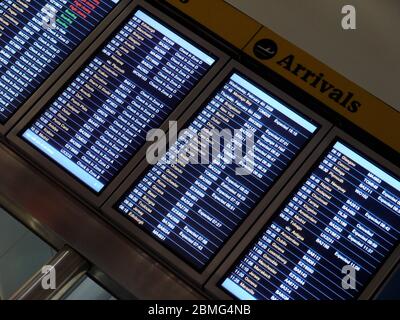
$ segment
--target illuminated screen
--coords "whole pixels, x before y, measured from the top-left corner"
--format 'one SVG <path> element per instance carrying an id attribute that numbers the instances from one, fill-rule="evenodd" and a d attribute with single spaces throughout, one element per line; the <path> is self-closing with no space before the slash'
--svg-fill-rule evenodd
<path id="1" fill-rule="evenodd" d="M 105 17 L 115 7 L 119 0 L 29 0 L 1 0 L 0 5 L 0 123 L 4 124 L 39 87 L 50 75 Z"/>
<path id="2" fill-rule="evenodd" d="M 400 232 L 400 180 L 386 172 L 344 143 L 337 142 L 329 152 L 279 211 L 251 246 L 222 283 L 222 287 L 234 297 L 245 300 L 263 299 L 282 300 L 296 299 L 319 300 L 347 300 L 357 298 L 398 243 Z"/>
<path id="3" fill-rule="evenodd" d="M 95 192 L 100 192 L 120 171 L 144 143 L 149 130 L 160 126 L 180 102 L 184 99 L 211 67 L 216 60 L 143 11 L 138 10 L 90 61 L 75 78 L 50 105 L 45 108 L 27 130 L 23 134 L 24 138 Z"/>
<path id="4" fill-rule="evenodd" d="M 267 191 L 316 132 L 317 126 L 274 98 L 238 73 L 234 73 L 212 96 L 211 100 L 195 115 L 189 126 L 158 163 L 150 168 L 115 207 L 118 211 L 154 237 L 196 269 L 202 269 L 223 245 Z M 242 165 L 236 161 L 228 162 L 219 157 L 226 153 L 225 147 L 216 149 L 215 145 L 210 144 L 209 149 L 217 153 L 208 163 L 183 160 L 185 153 L 194 150 L 192 141 L 201 140 L 195 137 L 212 130 L 239 133 L 253 132 L 254 145 L 242 159 Z M 246 169 L 249 174 L 243 174 L 238 169 Z"/>

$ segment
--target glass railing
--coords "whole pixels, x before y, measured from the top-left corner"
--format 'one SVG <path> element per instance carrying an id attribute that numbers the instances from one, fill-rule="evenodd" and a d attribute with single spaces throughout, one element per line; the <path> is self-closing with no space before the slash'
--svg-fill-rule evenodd
<path id="1" fill-rule="evenodd" d="M 12 216 L 7 211 L 0 207 L 0 301 L 9 299 L 18 300 L 45 299 L 60 300 L 117 300 L 114 296 L 87 275 L 90 265 L 83 257 L 70 248 L 65 247 L 58 251 L 53 248 Z"/>
<path id="2" fill-rule="evenodd" d="M 55 250 L 10 215 L 4 209 L 0 208 L 0 299 L 7 299 L 33 275 L 38 270 L 57 253 Z"/>

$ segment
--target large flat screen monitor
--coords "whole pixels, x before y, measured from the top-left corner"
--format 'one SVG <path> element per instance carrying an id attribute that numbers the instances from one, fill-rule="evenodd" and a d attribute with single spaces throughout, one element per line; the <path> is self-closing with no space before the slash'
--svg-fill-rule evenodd
<path id="1" fill-rule="evenodd" d="M 4 125 L 57 68 L 88 36 L 113 9 L 121 1 L 117 0 L 98 1 L 94 0 L 37 0 L 33 1 L 27 0 L 5 0 L 0 2 L 0 125 Z"/>
<path id="2" fill-rule="evenodd" d="M 206 103 L 186 122 L 187 129 L 182 131 L 178 139 L 155 165 L 146 169 L 142 176 L 125 191 L 123 196 L 114 204 L 114 209 L 134 226 L 138 227 L 198 272 L 203 271 L 219 251 L 295 159 L 300 154 L 321 128 L 321 124 L 301 112 L 291 105 L 277 98 L 256 82 L 241 72 L 234 70 L 210 96 Z M 242 148 L 236 153 L 238 141 L 243 142 Z M 226 143 L 220 139 L 219 133 L 224 133 Z M 252 143 L 245 138 L 252 136 Z M 195 150 L 200 151 L 195 157 Z"/>
<path id="3" fill-rule="evenodd" d="M 400 238 L 400 178 L 346 140 L 335 139 L 314 167 L 307 174 L 248 247 L 219 284 L 220 288 L 234 298 L 246 300 L 343 300 L 355 299 L 359 297 L 397 246 Z"/>
<path id="4" fill-rule="evenodd" d="M 141 7 L 136 7 L 122 25 L 90 59 L 85 63 L 77 74 L 29 122 L 20 133 L 20 138 L 29 145 L 33 147 L 97 196 L 103 192 L 132 159 L 146 142 L 146 137 L 149 130 L 160 127 L 179 105 L 181 109 L 187 108 L 183 101 L 187 104 L 195 88 L 210 75 L 210 71 L 221 58 L 190 39 L 192 38 L 173 28 L 156 15 Z"/>

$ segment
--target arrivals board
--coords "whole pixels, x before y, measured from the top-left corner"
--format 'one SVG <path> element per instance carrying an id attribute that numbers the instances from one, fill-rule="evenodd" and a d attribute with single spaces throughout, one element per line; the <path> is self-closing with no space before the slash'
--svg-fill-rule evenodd
<path id="1" fill-rule="evenodd" d="M 383 263 L 393 251 L 400 239 L 400 179 L 396 177 L 344 142 L 338 141 L 327 152 L 320 163 L 311 172 L 270 221 L 221 283 L 221 287 L 233 297 L 245 300 L 263 299 L 282 300 L 300 299 L 345 300 L 357 298 L 374 276 Z"/>
<path id="2" fill-rule="evenodd" d="M 196 112 L 187 129 L 182 132 L 178 139 L 158 163 L 147 170 L 143 175 L 116 204 L 115 209 L 197 270 L 202 270 L 216 254 L 298 154 L 311 139 L 318 130 L 318 125 L 306 117 L 298 113 L 290 106 L 279 101 L 262 88 L 238 72 L 233 72 L 212 95 L 210 100 Z M 239 162 L 223 160 L 226 149 L 210 144 L 208 152 L 216 151 L 216 157 L 208 157 L 210 163 L 185 161 L 185 154 L 195 149 L 194 142 L 208 131 L 232 132 L 232 142 L 238 141 L 236 134 L 243 133 L 242 142 L 249 131 L 253 135 L 254 144 Z M 247 174 L 241 174 L 239 168 L 248 170 Z"/>
<path id="3" fill-rule="evenodd" d="M 0 4 L 0 124 L 5 124 L 53 72 L 70 54 L 97 26 L 115 7 L 119 0 L 11 0 L 2 0 Z"/>

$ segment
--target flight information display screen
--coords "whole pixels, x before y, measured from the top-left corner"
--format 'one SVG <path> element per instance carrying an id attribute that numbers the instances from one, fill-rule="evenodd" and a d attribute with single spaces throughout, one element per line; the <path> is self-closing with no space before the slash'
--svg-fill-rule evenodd
<path id="1" fill-rule="evenodd" d="M 23 138 L 49 157 L 92 190 L 98 193 L 106 187 L 145 142 L 146 136 L 150 129 L 159 127 L 177 106 L 199 82 L 216 61 L 215 57 L 210 56 L 149 14 L 141 10 L 138 10 L 89 62 L 76 77 L 57 97 L 52 103 L 43 110 L 32 124 L 23 134 Z"/>
<path id="2" fill-rule="evenodd" d="M 318 165 L 288 200 L 241 258 L 234 268 L 222 282 L 221 286 L 234 297 L 244 300 L 303 300 L 347 300 L 357 298 L 399 241 L 400 233 L 400 180 L 373 163 L 366 157 L 344 143 L 337 142 Z"/>
<path id="3" fill-rule="evenodd" d="M 228 239 L 273 184 L 312 137 L 318 128 L 311 121 L 296 112 L 289 106 L 283 104 L 240 74 L 235 71 L 212 96 L 211 100 L 194 116 L 188 127 L 157 164 L 148 169 L 133 187 L 115 206 L 118 211 L 196 269 L 203 269 Z M 235 138 L 238 133 L 252 132 L 254 143 L 240 161 L 225 161 L 222 156 L 226 150 L 222 143 L 218 149 L 215 144 L 209 144 L 209 150 L 215 151 L 215 157 L 204 157 L 208 161 L 188 161 L 185 154 L 194 159 L 196 140 L 203 141 L 197 137 L 210 132 L 221 132 L 232 133 L 232 142 L 239 141 Z M 247 174 L 240 173 L 240 168 L 248 170 Z M 206 150 L 203 145 L 199 149 Z M 231 144 L 225 144 L 228 149 Z"/>
<path id="4" fill-rule="evenodd" d="M 50 75 L 108 14 L 120 0 L 1 0 L 0 5 L 0 123 L 4 124 L 39 87 Z"/>

